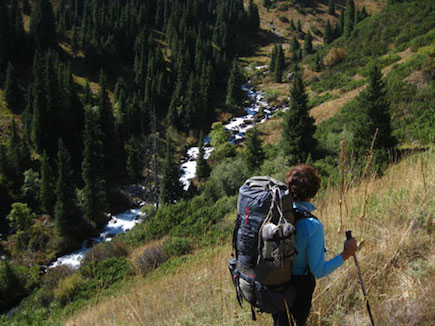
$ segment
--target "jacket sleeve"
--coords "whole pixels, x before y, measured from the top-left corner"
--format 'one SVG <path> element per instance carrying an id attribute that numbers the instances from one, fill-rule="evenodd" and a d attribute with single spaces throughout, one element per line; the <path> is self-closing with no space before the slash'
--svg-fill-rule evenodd
<path id="1" fill-rule="evenodd" d="M 340 254 L 325 263 L 324 229 L 320 221 L 315 220 L 309 233 L 308 245 L 307 252 L 307 258 L 309 267 L 312 274 L 317 278 L 321 278 L 329 274 L 339 267 L 343 264 L 343 260 Z"/>

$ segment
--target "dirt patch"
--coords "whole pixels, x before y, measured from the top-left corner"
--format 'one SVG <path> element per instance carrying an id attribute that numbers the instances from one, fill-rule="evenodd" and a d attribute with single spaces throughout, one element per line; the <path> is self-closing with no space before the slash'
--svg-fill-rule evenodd
<path id="1" fill-rule="evenodd" d="M 414 55 L 414 52 L 412 52 L 411 48 L 407 48 L 407 49 L 401 52 L 397 53 L 401 58 L 401 59 L 388 66 L 383 68 L 381 72 L 385 75 L 389 73 L 394 65 L 400 64 L 407 60 L 409 58 Z"/>
<path id="2" fill-rule="evenodd" d="M 339 98 L 328 101 L 321 104 L 315 107 L 310 110 L 310 114 L 315 120 L 315 124 L 319 124 L 324 120 L 331 118 L 339 109 L 352 100 L 363 90 L 365 86 L 362 86 L 342 94 Z"/>
<path id="3" fill-rule="evenodd" d="M 281 136 L 281 129 L 282 117 L 277 117 L 279 118 L 274 118 L 267 121 L 263 123 L 258 125 L 257 127 L 261 134 L 262 135 L 263 145 L 270 144 L 276 144 L 279 140 Z"/>
<path id="4" fill-rule="evenodd" d="M 418 88 L 422 88 L 428 86 L 429 84 L 429 82 L 426 77 L 424 72 L 420 70 L 418 71 L 413 71 L 410 75 L 403 79 L 404 82 L 410 83 L 417 86 Z"/>

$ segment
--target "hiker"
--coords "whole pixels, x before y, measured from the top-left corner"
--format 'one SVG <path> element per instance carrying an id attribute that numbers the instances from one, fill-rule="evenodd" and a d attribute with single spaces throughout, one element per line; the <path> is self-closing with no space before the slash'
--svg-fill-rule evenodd
<path id="1" fill-rule="evenodd" d="M 295 243 L 296 253 L 292 263 L 292 276 L 291 280 L 295 284 L 296 292 L 294 303 L 290 310 L 293 318 L 298 326 L 304 325 L 308 317 L 311 306 L 312 295 L 316 284 L 315 278 L 321 278 L 331 273 L 343 264 L 343 262 L 353 255 L 357 251 L 357 246 L 355 238 L 344 241 L 344 251 L 327 262 L 325 259 L 324 232 L 322 223 L 315 217 L 311 214 L 316 208 L 311 201 L 315 196 L 320 187 L 320 179 L 316 171 L 313 167 L 306 165 L 298 165 L 287 173 L 285 182 L 294 199 L 293 204 L 293 213 L 296 219 L 295 226 L 297 231 L 295 235 Z M 290 325 L 286 310 L 272 314 L 275 326 L 283 326 Z M 304 214 L 306 218 L 301 218 Z"/>
<path id="2" fill-rule="evenodd" d="M 344 261 L 355 253 L 357 247 L 355 238 L 345 241 L 343 252 L 325 263 L 324 233 L 322 224 L 312 213 L 316 208 L 311 202 L 320 187 L 320 179 L 315 169 L 307 165 L 298 165 L 287 173 L 285 184 L 269 176 L 256 176 L 246 180 L 239 190 L 238 211 L 233 233 L 233 255 L 229 262 L 229 269 L 236 292 L 236 297 L 241 307 L 244 300 L 248 301 L 251 306 L 252 319 L 256 321 L 256 312 L 266 312 L 272 315 L 275 326 L 283 326 L 294 325 L 293 319 L 297 326 L 303 326 L 307 319 L 311 306 L 312 295 L 315 287 L 315 279 L 327 275 L 342 265 Z M 289 321 L 289 313 L 293 320 Z"/>

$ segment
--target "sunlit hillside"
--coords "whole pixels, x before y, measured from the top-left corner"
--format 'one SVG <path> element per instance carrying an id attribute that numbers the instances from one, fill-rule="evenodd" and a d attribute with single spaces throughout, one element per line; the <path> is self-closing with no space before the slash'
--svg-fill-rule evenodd
<path id="1" fill-rule="evenodd" d="M 434 318 L 435 264 L 434 233 L 435 221 L 435 181 L 434 150 L 430 149 L 407 158 L 392 167 L 380 178 L 371 177 L 355 187 L 347 184 L 343 195 L 338 188 L 328 188 L 317 199 L 318 210 L 317 214 L 324 224 L 327 249 L 329 258 L 340 251 L 344 237 L 344 232 L 339 233 L 340 213 L 339 200 L 343 197 L 343 230 L 351 229 L 355 237 L 365 242 L 357 255 L 365 284 L 368 290 L 369 301 L 377 325 L 432 325 Z M 68 318 L 67 325 L 256 325 L 271 325 L 271 317 L 266 314 L 260 315 L 258 322 L 251 322 L 248 306 L 242 309 L 238 306 L 227 267 L 231 249 L 228 239 L 221 239 L 221 245 L 170 261 L 145 278 L 138 277 L 125 286 L 120 294 L 99 298 L 95 304 L 84 308 Z M 314 295 L 313 307 L 309 325 L 370 325 L 353 260 L 349 259 L 342 268 L 324 279 L 320 279 Z M 365 192 L 367 194 L 364 217 L 360 220 Z M 226 223 L 232 223 L 235 214 L 230 214 L 226 219 Z"/>

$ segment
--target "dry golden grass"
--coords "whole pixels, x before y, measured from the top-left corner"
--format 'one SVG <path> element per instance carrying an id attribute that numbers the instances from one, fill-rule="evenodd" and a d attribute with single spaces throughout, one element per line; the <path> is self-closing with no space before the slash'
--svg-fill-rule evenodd
<path id="1" fill-rule="evenodd" d="M 324 120 L 331 118 L 337 111 L 347 103 L 354 99 L 364 88 L 364 86 L 361 86 L 350 91 L 343 93 L 340 97 L 323 103 L 315 107 L 310 110 L 310 115 L 315 119 L 315 123 L 318 124 Z"/>
<path id="2" fill-rule="evenodd" d="M 435 217 L 435 152 L 431 149 L 424 153 L 412 156 L 391 167 L 382 178 L 370 178 L 354 187 L 350 187 L 348 181 L 344 192 L 343 211 L 344 230 L 351 229 L 358 239 L 364 238 L 365 244 L 357 254 L 376 325 L 430 325 L 435 317 L 435 251 L 433 234 Z M 227 267 L 227 263 L 231 249 L 226 238 L 221 246 L 201 251 L 187 258 L 187 262 L 176 268 L 170 273 L 156 272 L 145 278 L 137 277 L 121 295 L 109 298 L 101 298 L 99 303 L 88 307 L 68 320 L 65 325 L 271 325 L 271 317 L 266 314 L 258 315 L 258 322 L 251 322 L 248 305 L 243 310 L 237 304 Z M 350 258 L 342 267 L 329 276 L 319 280 L 314 296 L 312 312 L 307 325 L 370 325 L 354 264 Z M 338 188 L 331 187 L 319 195 L 315 203 L 319 208 L 317 214 L 324 224 L 329 258 L 341 251 L 344 234 L 337 234 L 340 192 Z M 369 190 L 365 217 L 362 221 L 358 218 L 363 200 L 362 192 L 365 187 Z"/>

